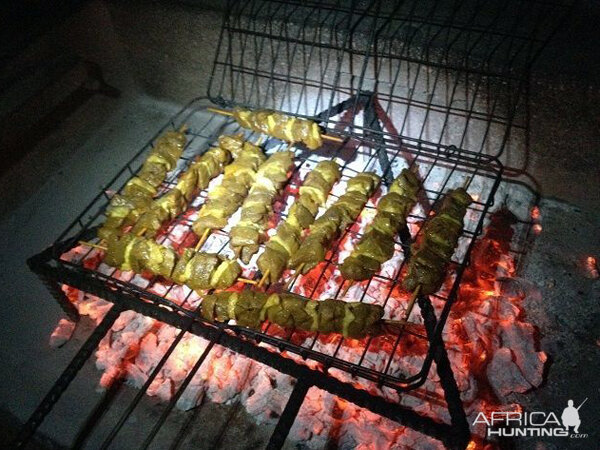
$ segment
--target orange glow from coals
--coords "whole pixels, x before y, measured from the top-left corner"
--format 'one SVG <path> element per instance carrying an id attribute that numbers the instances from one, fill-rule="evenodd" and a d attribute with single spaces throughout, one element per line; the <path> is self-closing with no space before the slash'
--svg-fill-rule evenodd
<path id="1" fill-rule="evenodd" d="M 496 285 L 498 276 L 506 277 L 514 275 L 514 264 L 509 255 L 509 245 L 512 236 L 505 222 L 501 220 L 486 228 L 484 235 L 476 242 L 471 255 L 471 264 L 467 267 L 460 285 L 457 301 L 450 314 L 448 324 L 452 324 L 449 339 L 460 355 L 452 363 L 456 365 L 458 376 L 465 381 L 471 374 L 476 379 L 485 379 L 487 367 L 496 354 L 485 334 L 478 334 L 473 338 L 473 324 L 483 325 L 483 319 L 473 320 L 474 315 L 468 313 L 491 310 L 497 302 L 491 297 L 503 298 Z M 396 336 L 388 336 L 359 339 L 344 339 L 340 352 L 346 352 L 339 357 L 355 364 L 367 346 L 374 365 L 381 363 L 383 355 L 389 355 L 395 352 L 403 357 L 421 357 L 426 354 L 428 347 L 426 340 L 406 333 L 396 344 Z M 241 372 L 233 370 L 237 356 L 227 353 L 223 355 L 211 353 L 202 369 L 200 376 L 222 390 L 241 391 L 246 383 Z M 339 285 L 343 281 L 334 265 L 323 262 L 312 271 L 299 277 L 294 285 L 293 291 L 314 298 L 323 298 L 331 292 L 331 285 Z M 193 365 L 206 349 L 205 341 L 194 338 L 180 342 L 169 368 L 179 376 L 169 375 L 174 380 L 181 378 Z M 313 423 L 307 422 L 307 429 L 315 434 L 329 433 L 329 425 L 333 424 L 334 429 L 359 417 L 355 405 L 337 397 L 329 421 L 320 419 Z M 390 296 L 399 308 L 405 306 L 409 296 L 398 283 L 391 286 L 389 282 L 373 280 L 368 287 L 364 286 L 373 302 L 388 295 L 388 289 L 392 289 Z M 139 346 L 128 347 L 124 363 L 111 366 L 103 376 L 101 384 L 108 386 L 122 371 L 126 372 L 139 350 Z M 376 386 L 369 384 L 359 377 L 352 378 L 349 374 L 334 368 L 328 374 L 376 395 L 382 395 Z M 498 409 L 500 405 L 490 390 L 483 388 L 476 394 L 482 410 L 487 414 Z M 317 348 L 327 354 L 327 347 L 333 353 L 342 339 L 339 334 L 319 335 L 316 341 Z M 282 352 L 273 345 L 262 343 L 261 347 L 298 361 L 316 370 L 326 371 L 321 363 L 309 359 L 300 361 L 297 355 Z M 310 410 L 321 411 L 331 407 L 323 397 L 307 397 L 306 404 L 312 403 Z M 371 445 L 376 435 L 375 425 L 362 428 L 360 432 L 360 442 Z M 423 390 L 414 395 L 435 406 L 436 392 Z M 268 335 L 284 338 L 290 334 L 287 330 L 271 323 Z M 81 291 L 64 286 L 64 290 L 69 299 L 75 304 L 81 301 Z M 308 332 L 294 332 L 291 338 L 298 346 L 313 337 Z M 473 437 L 467 448 L 472 450 L 487 448 L 477 437 Z M 596 267 L 596 258 L 588 255 L 584 261 L 587 267 Z M 191 233 L 183 239 L 187 247 L 198 239 Z M 101 260 L 90 253 L 89 265 L 98 265 Z M 400 438 L 399 442 L 390 441 L 390 447 L 405 444 Z M 438 295 L 444 296 L 450 286 L 445 286 Z M 361 286 L 357 284 L 350 293 L 349 298 Z M 541 226 L 537 222 L 532 229 L 541 231 Z M 369 417 L 370 412 L 364 410 L 361 415 Z M 287 279 L 296 275 L 292 273 L 286 273 Z M 415 310 L 412 319 L 420 317 Z M 266 384 L 265 393 L 273 386 Z M 418 323 L 411 326 L 423 328 Z M 173 387 L 180 381 L 173 381 Z M 539 209 L 535 214 L 539 219 Z M 156 328 L 164 326 L 159 323 Z"/>
<path id="2" fill-rule="evenodd" d="M 597 259 L 593 256 L 588 256 L 586 259 L 585 263 L 587 271 L 590 277 L 595 279 L 600 277 L 600 275 L 597 264 Z"/>
<path id="3" fill-rule="evenodd" d="M 539 220 L 541 216 L 541 214 L 539 208 L 540 207 L 535 206 L 531 209 L 531 213 L 530 214 L 532 219 L 535 220 Z"/>

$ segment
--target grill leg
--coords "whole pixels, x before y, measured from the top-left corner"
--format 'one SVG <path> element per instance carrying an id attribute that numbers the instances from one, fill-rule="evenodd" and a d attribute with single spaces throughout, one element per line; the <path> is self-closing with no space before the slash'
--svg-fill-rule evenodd
<path id="1" fill-rule="evenodd" d="M 80 315 L 77 309 L 61 289 L 61 284 L 56 282 L 53 278 L 38 272 L 34 271 L 40 280 L 44 285 L 52 296 L 58 303 L 61 308 L 71 321 L 78 322 L 80 318 Z"/>
<path id="2" fill-rule="evenodd" d="M 43 400 L 20 431 L 13 445 L 18 448 L 22 448 L 29 440 L 75 377 L 79 371 L 95 350 L 102 339 L 113 325 L 121 312 L 120 308 L 113 306 L 107 313 L 101 323 L 96 327 L 55 383 L 46 395 Z"/>
<path id="3" fill-rule="evenodd" d="M 443 341 L 440 339 L 436 342 L 430 342 L 430 345 L 434 346 L 433 356 L 440 379 L 451 420 L 452 425 L 456 433 L 450 448 L 464 449 L 468 444 L 470 436 L 470 430 L 460 395 Z M 421 309 L 427 333 L 430 339 L 435 330 L 436 322 L 435 314 L 431 303 L 427 297 L 419 296 L 418 303 Z"/>
<path id="4" fill-rule="evenodd" d="M 386 185 L 389 186 L 393 183 L 393 176 L 388 156 L 385 147 L 385 142 L 382 136 L 382 130 L 374 106 L 374 94 L 370 92 L 364 108 L 364 117 L 367 127 L 375 131 L 376 132 L 366 131 L 365 129 L 365 137 L 372 138 L 376 143 L 376 149 L 380 165 L 383 172 L 383 179 Z"/>
<path id="5" fill-rule="evenodd" d="M 290 396 L 283 412 L 278 422 L 266 448 L 268 450 L 277 450 L 281 449 L 289 433 L 289 431 L 294 422 L 300 408 L 303 402 L 308 390 L 311 386 L 310 384 L 302 379 L 298 379 Z"/>

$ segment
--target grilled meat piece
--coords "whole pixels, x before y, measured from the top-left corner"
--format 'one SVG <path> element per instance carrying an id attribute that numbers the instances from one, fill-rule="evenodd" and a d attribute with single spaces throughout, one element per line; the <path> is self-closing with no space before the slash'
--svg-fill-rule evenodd
<path id="1" fill-rule="evenodd" d="M 163 246 L 151 240 L 136 236 L 130 233 L 120 236 L 113 234 L 107 241 L 108 246 L 104 262 L 107 264 L 125 271 L 134 270 L 137 274 L 147 270 L 155 274 L 170 278 L 172 272 L 177 258 L 175 252 L 171 249 Z"/>
<path id="2" fill-rule="evenodd" d="M 324 205 L 334 183 L 340 179 L 340 170 L 338 164 L 332 161 L 321 161 L 307 176 L 299 191 L 299 196 L 292 206 L 285 221 L 279 225 L 276 233 L 266 244 L 264 253 L 259 256 L 257 263 L 263 274 L 268 273 L 268 279 L 270 283 L 276 282 L 286 267 L 290 257 L 299 249 L 302 231 L 313 223 L 319 207 Z"/>
<path id="3" fill-rule="evenodd" d="M 399 176 L 393 181 L 388 193 L 381 198 L 377 206 L 377 214 L 367 228 L 351 254 L 346 258 L 340 268 L 341 272 L 345 279 L 358 280 L 365 280 L 370 278 L 381 269 L 381 265 L 392 257 L 394 252 L 394 238 L 401 228 L 406 225 L 406 218 L 416 203 L 419 186 L 419 182 L 415 174 L 407 169 L 403 169 Z"/>
<path id="4" fill-rule="evenodd" d="M 239 155 L 244 148 L 245 140 L 243 133 L 239 133 L 234 135 L 223 135 L 219 136 L 218 141 L 219 147 L 223 149 L 228 151 L 232 155 L 233 159 L 237 159 Z"/>
<path id="5" fill-rule="evenodd" d="M 244 201 L 252 184 L 255 180 L 258 168 L 266 159 L 260 148 L 246 141 L 239 149 L 235 146 L 236 156 L 232 164 L 225 167 L 224 176 L 221 184 L 209 192 L 207 200 L 200 210 L 199 215 L 192 227 L 197 236 L 202 236 L 206 229 L 219 229 L 225 227 L 229 219 Z M 220 141 L 232 148 L 231 140 L 237 144 L 237 139 L 231 139 Z"/>
<path id="6" fill-rule="evenodd" d="M 290 257 L 288 266 L 293 269 L 302 265 L 302 271 L 304 275 L 325 259 L 326 253 L 333 242 L 348 225 L 355 221 L 379 183 L 380 179 L 375 173 L 365 172 L 356 176 L 348 181 L 346 192 L 319 218 L 310 226 L 308 235 L 302 243 L 298 251 Z"/>
<path id="7" fill-rule="evenodd" d="M 269 110 L 249 110 L 237 109 L 233 111 L 233 116 L 238 123 L 243 127 L 257 132 L 266 134 L 290 143 L 303 142 L 307 148 L 314 150 L 322 146 L 322 139 L 320 129 L 316 123 L 312 121 L 293 117 Z"/>
<path id="8" fill-rule="evenodd" d="M 121 227 L 135 222 L 144 211 L 151 207 L 153 197 L 156 195 L 158 188 L 165 178 L 168 172 L 174 168 L 183 151 L 186 141 L 185 134 L 181 131 L 170 131 L 159 137 L 138 174 L 128 181 L 121 193 L 113 196 L 106 212 L 107 218 L 105 222 L 99 229 L 98 236 L 102 239 L 107 239 L 110 235 L 121 231 Z"/>
<path id="9" fill-rule="evenodd" d="M 427 221 L 423 227 L 421 239 L 412 246 L 412 256 L 409 262 L 407 273 L 403 281 L 403 287 L 409 291 L 414 291 L 418 286 L 422 286 L 420 292 L 425 295 L 435 293 L 442 285 L 445 279 L 447 269 L 463 229 L 464 219 L 468 205 L 473 201 L 464 188 L 458 188 L 450 191 L 446 194 L 439 210 L 435 216 Z"/>
<path id="10" fill-rule="evenodd" d="M 379 325 L 384 313 L 382 306 L 355 302 L 345 302 L 337 300 L 310 300 L 294 294 L 270 294 L 246 290 L 240 293 L 232 292 L 223 292 L 203 297 L 201 312 L 203 318 L 211 322 L 234 320 L 241 326 L 257 329 L 266 321 L 277 324 L 283 328 L 324 333 L 339 333 L 346 337 L 359 339 L 371 334 L 380 333 Z"/>
<path id="11" fill-rule="evenodd" d="M 211 180 L 223 172 L 225 165 L 231 161 L 231 155 L 229 151 L 220 147 L 213 147 L 197 158 L 179 178 L 175 187 L 159 198 L 153 201 L 149 209 L 142 213 L 135 222 L 132 232 L 136 234 L 143 232 L 144 235 L 152 237 L 156 235 L 165 221 L 172 220 L 187 208 L 190 201 L 197 195 L 198 191 L 206 188 Z"/>
<path id="12" fill-rule="evenodd" d="M 230 231 L 230 246 L 246 265 L 257 251 L 267 225 L 269 216 L 272 211 L 272 203 L 290 174 L 290 170 L 293 166 L 293 152 L 284 151 L 275 153 L 268 158 L 258 169 L 255 180 L 242 206 L 240 221 Z"/>
<path id="13" fill-rule="evenodd" d="M 182 255 L 178 257 L 174 250 L 157 243 L 153 240 L 138 236 L 131 233 L 127 233 L 121 236 L 112 233 L 107 242 L 108 246 L 104 261 L 106 264 L 125 270 L 132 270 L 138 273 L 146 270 L 156 275 L 160 275 L 179 284 L 185 284 L 194 290 L 213 289 L 224 289 L 234 284 L 241 273 L 241 268 L 238 263 L 215 254 L 200 252 L 196 252 L 192 249 L 185 249 Z"/>

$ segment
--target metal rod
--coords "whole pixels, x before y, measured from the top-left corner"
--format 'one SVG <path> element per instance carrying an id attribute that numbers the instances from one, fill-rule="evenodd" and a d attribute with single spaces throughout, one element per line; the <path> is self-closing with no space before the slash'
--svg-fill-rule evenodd
<path id="1" fill-rule="evenodd" d="M 107 312 L 100 324 L 96 327 L 66 368 L 46 395 L 42 401 L 18 433 L 17 437 L 13 443 L 13 447 L 22 448 L 29 440 L 67 388 L 76 375 L 96 349 L 100 342 L 119 316 L 121 309 L 118 305 L 113 305 L 111 309 Z"/>
<path id="2" fill-rule="evenodd" d="M 460 393 L 453 372 L 443 341 L 435 332 L 437 324 L 433 307 L 428 297 L 421 295 L 417 300 L 420 307 L 428 337 L 433 351 L 433 358 L 436 363 L 437 370 L 444 393 L 445 398 L 453 427 L 453 431 L 450 437 L 453 448 L 465 448 L 468 442 L 470 434 L 470 430 L 465 411 L 460 397 Z"/>
<path id="3" fill-rule="evenodd" d="M 104 440 L 99 448 L 104 449 L 108 448 L 139 402 L 147 392 L 148 389 L 163 367 L 191 325 L 193 320 L 189 320 L 189 325 L 185 329 L 181 329 L 169 347 L 151 373 L 142 387 L 138 391 L 132 401 L 123 412 L 118 420 Z"/>
<path id="4" fill-rule="evenodd" d="M 168 416 L 187 387 L 208 356 L 214 345 L 218 343 L 223 332 L 221 331 L 216 337 L 215 339 L 211 340 L 188 374 L 176 393 L 174 394 L 169 403 L 155 424 L 147 437 L 144 441 L 140 448 L 145 450 L 151 444 L 154 438 L 161 428 Z"/>
<path id="5" fill-rule="evenodd" d="M 308 391 L 312 385 L 302 379 L 298 379 L 289 398 L 266 447 L 267 450 L 278 450 L 282 448 L 285 441 L 300 409 Z"/>

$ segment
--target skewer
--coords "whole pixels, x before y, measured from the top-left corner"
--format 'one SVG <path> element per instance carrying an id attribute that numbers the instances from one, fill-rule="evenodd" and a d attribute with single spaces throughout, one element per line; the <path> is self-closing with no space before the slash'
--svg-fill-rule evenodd
<path id="1" fill-rule="evenodd" d="M 270 273 L 270 269 L 267 269 L 263 275 L 258 283 L 258 287 L 262 287 L 265 282 L 267 279 Z"/>
<path id="2" fill-rule="evenodd" d="M 96 244 L 89 242 L 81 240 L 80 240 L 77 242 L 81 245 L 90 246 L 88 247 L 96 248 L 100 250 L 106 251 L 107 249 L 107 247 L 99 244 Z"/>
<path id="3" fill-rule="evenodd" d="M 198 252 L 203 245 L 205 243 L 212 231 L 209 227 L 203 233 L 203 234 L 198 242 L 195 247 L 195 252 Z M 255 144 L 253 145 L 259 146 L 261 145 L 263 141 L 263 137 L 259 136 Z"/>
<path id="4" fill-rule="evenodd" d="M 290 288 L 295 282 L 300 275 L 302 270 L 304 266 L 304 263 L 302 263 L 295 269 L 295 273 L 293 278 L 286 284 L 285 289 L 285 290 L 289 290 Z"/>
<path id="5" fill-rule="evenodd" d="M 197 252 L 198 252 L 205 242 L 210 234 L 211 230 L 212 229 L 208 228 L 203 232 L 203 234 L 195 247 L 194 251 Z"/>
<path id="6" fill-rule="evenodd" d="M 405 316 L 405 320 L 407 323 L 409 319 L 416 300 L 421 290 L 421 285 L 418 285 L 413 292 L 410 299 L 409 300 L 406 311 Z"/>
<path id="7" fill-rule="evenodd" d="M 233 113 L 230 111 L 225 110 L 211 107 L 207 107 L 206 109 L 207 111 L 222 115 L 227 116 L 233 116 Z"/>
<path id="8" fill-rule="evenodd" d="M 107 247 L 99 244 L 96 244 L 86 241 L 81 240 L 77 242 L 81 245 L 83 245 L 91 247 L 96 248 L 103 251 L 107 251 L 108 249 Z M 258 283 L 257 281 L 248 279 L 240 277 L 236 279 L 238 280 L 236 281 L 244 283 L 246 284 L 257 285 Z"/>
<path id="9" fill-rule="evenodd" d="M 234 114 L 230 111 L 229 111 L 221 109 L 209 107 L 207 107 L 206 110 L 214 113 L 231 117 Z M 343 143 L 344 141 L 342 138 L 334 136 L 324 134 L 320 134 L 322 138 L 333 142 Z"/>
<path id="10" fill-rule="evenodd" d="M 349 290 L 354 284 L 355 282 L 354 280 L 350 280 L 350 281 L 347 286 L 344 290 L 341 297 L 345 297 Z M 345 280 L 344 281 L 345 283 Z"/>
<path id="11" fill-rule="evenodd" d="M 409 319 L 416 300 L 418 296 L 421 289 L 421 285 L 419 285 L 414 290 L 408 303 L 404 319 L 398 320 L 382 320 L 383 326 L 388 329 L 395 334 L 400 334 L 404 329 L 407 324 L 409 324 Z"/>
<path id="12" fill-rule="evenodd" d="M 462 187 L 466 190 L 470 184 L 473 179 L 475 175 L 474 174 L 469 177 L 466 178 L 464 183 Z"/>

